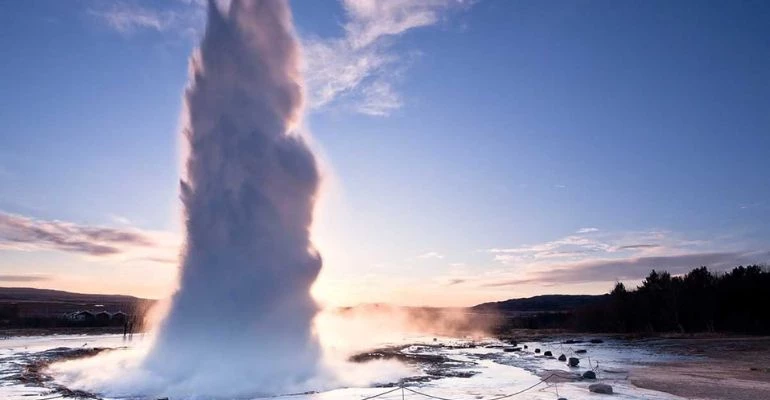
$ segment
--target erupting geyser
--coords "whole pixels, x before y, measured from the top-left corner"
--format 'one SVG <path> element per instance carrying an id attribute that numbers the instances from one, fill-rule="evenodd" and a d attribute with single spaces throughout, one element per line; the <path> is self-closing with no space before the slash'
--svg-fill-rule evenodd
<path id="1" fill-rule="evenodd" d="M 190 82 L 185 94 L 183 135 L 188 151 L 185 175 L 181 182 L 181 197 L 185 209 L 186 239 L 179 284 L 153 346 L 144 363 L 144 369 L 168 384 L 167 393 L 223 397 L 278 393 L 302 389 L 304 384 L 318 373 L 320 347 L 311 329 L 317 308 L 308 291 L 318 274 L 322 263 L 309 238 L 315 197 L 319 186 L 319 173 L 314 156 L 301 136 L 294 132 L 301 116 L 303 102 L 299 50 L 288 5 L 283 0 L 232 0 L 225 9 L 210 1 L 207 27 L 199 49 L 190 60 Z"/>

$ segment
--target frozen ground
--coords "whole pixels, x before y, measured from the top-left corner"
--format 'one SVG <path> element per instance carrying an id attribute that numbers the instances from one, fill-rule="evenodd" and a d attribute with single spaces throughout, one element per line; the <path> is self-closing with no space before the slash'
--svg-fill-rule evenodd
<path id="1" fill-rule="evenodd" d="M 338 400 L 359 400 L 396 388 L 393 392 L 377 397 L 384 400 L 413 399 L 426 399 L 430 398 L 414 391 L 445 399 L 458 400 L 490 400 L 536 386 L 510 398 L 523 399 L 594 399 L 608 396 L 588 392 L 588 385 L 598 382 L 612 384 L 615 393 L 612 397 L 618 399 L 680 399 L 669 394 L 637 388 L 628 381 L 629 368 L 646 364 L 683 360 L 682 356 L 666 355 L 620 341 L 608 340 L 599 344 L 584 343 L 564 344 L 557 342 L 534 342 L 518 343 L 521 351 L 504 351 L 512 345 L 492 339 L 473 342 L 448 338 L 411 337 L 405 340 L 412 346 L 400 348 L 401 353 L 416 355 L 432 355 L 449 357 L 450 362 L 442 364 L 449 372 L 442 375 L 471 376 L 467 377 L 443 377 L 439 379 L 423 380 L 418 377 L 406 381 L 404 392 L 396 386 L 397 382 L 376 382 L 380 387 L 357 387 L 345 388 L 309 395 L 290 396 L 291 399 Z M 25 366 L 68 349 L 119 348 L 141 345 L 143 338 L 135 335 L 133 342 L 124 342 L 121 335 L 83 336 L 70 335 L 66 336 L 21 337 L 0 339 L 0 399 L 42 399 L 57 398 L 60 394 L 52 390 L 53 381 L 45 383 L 43 388 L 36 383 L 24 383 L 18 379 L 24 371 Z M 580 367 L 572 368 L 555 358 L 562 354 L 580 358 Z M 563 379 L 590 369 L 596 372 L 597 380 Z M 426 365 L 418 375 L 428 376 L 435 367 Z M 546 351 L 551 351 L 555 357 L 549 358 L 541 355 Z M 538 384 L 543 378 L 556 374 L 548 381 Z M 579 355 L 573 352 L 583 349 L 587 352 Z M 539 355 L 534 352 L 537 347 L 542 351 Z M 391 343 L 382 345 L 399 345 Z"/>

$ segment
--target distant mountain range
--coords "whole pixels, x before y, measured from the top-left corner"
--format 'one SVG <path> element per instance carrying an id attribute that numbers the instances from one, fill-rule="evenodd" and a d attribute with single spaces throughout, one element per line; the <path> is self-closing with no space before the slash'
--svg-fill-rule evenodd
<path id="1" fill-rule="evenodd" d="M 146 301 L 150 300 L 138 298 L 133 296 L 121 295 L 87 294 L 69 292 L 57 290 L 30 288 L 4 287 L 0 287 L 0 302 L 66 302 L 87 303 L 126 303 Z"/>
<path id="2" fill-rule="evenodd" d="M 86 309 L 96 307 L 108 309 L 136 309 L 140 304 L 149 305 L 155 301 L 126 295 L 84 294 L 56 290 L 29 288 L 14 288 L 0 287 L 0 303 L 32 303 L 65 304 L 70 305 L 65 309 L 82 308 Z M 467 308 L 470 312 L 478 312 L 489 313 L 494 312 L 506 314 L 511 313 L 552 312 L 568 311 L 598 303 L 607 295 L 542 295 L 535 297 L 512 299 L 496 302 L 483 303 Z M 360 308 L 365 306 L 354 307 Z"/>
<path id="3" fill-rule="evenodd" d="M 102 311 L 115 312 L 120 311 L 132 314 L 144 312 L 155 301 L 126 295 L 83 294 L 56 290 L 29 288 L 14 288 L 0 287 L 0 316 L 7 318 L 11 316 L 26 318 L 42 318 L 57 317 L 77 311 Z"/>
<path id="4" fill-rule="evenodd" d="M 542 295 L 526 298 L 511 299 L 498 302 L 487 302 L 469 308 L 475 312 L 491 312 L 514 313 L 539 312 L 561 312 L 574 310 L 585 306 L 589 306 L 601 302 L 608 295 Z"/>

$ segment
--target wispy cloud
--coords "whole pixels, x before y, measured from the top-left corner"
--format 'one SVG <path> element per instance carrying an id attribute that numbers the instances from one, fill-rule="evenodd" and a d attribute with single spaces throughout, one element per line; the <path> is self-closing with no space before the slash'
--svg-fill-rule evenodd
<path id="1" fill-rule="evenodd" d="M 648 249 L 657 248 L 661 246 L 657 244 L 634 244 L 632 245 L 625 245 L 617 247 L 618 250 L 629 250 L 644 249 Z"/>
<path id="2" fill-rule="evenodd" d="M 94 256 L 99 256 L 116 254 L 121 252 L 121 246 L 153 246 L 153 242 L 147 237 L 137 232 L 110 228 L 85 226 L 59 221 L 44 221 L 13 214 L 0 213 L 0 246 L 5 248 L 22 249 L 32 248 L 37 249 L 53 249 L 72 252 L 82 253 Z"/>
<path id="3" fill-rule="evenodd" d="M 430 251 L 425 253 L 418 256 L 418 258 L 425 259 L 443 259 L 444 255 L 434 251 Z"/>
<path id="4" fill-rule="evenodd" d="M 580 235 L 571 235 L 566 237 L 551 241 L 530 245 L 508 248 L 495 248 L 487 249 L 486 251 L 493 254 L 495 260 L 506 264 L 529 262 L 545 259 L 568 258 L 580 257 L 588 253 L 593 253 L 609 251 L 612 247 L 612 245 L 595 239 Z"/>
<path id="5" fill-rule="evenodd" d="M 746 203 L 740 203 L 739 208 L 744 210 L 762 207 L 764 203 L 760 201 L 756 201 L 758 202 Z"/>
<path id="6" fill-rule="evenodd" d="M 384 80 L 377 80 L 367 86 L 364 86 L 361 92 L 362 99 L 358 104 L 356 110 L 361 113 L 373 116 L 387 116 L 393 110 L 400 108 L 403 104 L 399 95 L 395 92 L 390 83 Z"/>
<path id="7" fill-rule="evenodd" d="M 111 219 L 115 222 L 122 225 L 131 225 L 132 223 L 130 219 L 126 217 L 120 215 L 110 214 L 109 217 Z"/>
<path id="8" fill-rule="evenodd" d="M 437 24 L 447 12 L 470 5 L 470 1 L 454 0 L 343 0 L 346 18 L 343 25 L 344 33 L 342 37 L 330 38 L 307 37 L 303 44 L 306 57 L 305 73 L 311 107 L 319 108 L 345 99 L 352 100 L 354 111 L 373 116 L 386 116 L 403 105 L 403 101 L 394 87 L 404 66 L 410 61 L 392 49 L 394 40 L 409 31 Z"/>
<path id="9" fill-rule="evenodd" d="M 735 243 L 688 239 L 679 234 L 662 231 L 600 232 L 591 228 L 579 230 L 577 234 L 546 242 L 509 248 L 493 248 L 484 250 L 506 268 L 474 280 L 480 287 L 502 287 L 531 284 L 548 285 L 639 279 L 647 275 L 651 269 L 663 269 L 675 274 L 683 273 L 699 266 L 707 266 L 716 270 L 734 267 L 741 264 L 764 263 L 770 262 L 770 252 L 747 249 Z"/>
<path id="10" fill-rule="evenodd" d="M 129 256 L 134 257 L 158 257 L 175 253 L 177 244 L 173 234 L 161 232 L 147 232 L 136 228 L 126 227 L 119 228 L 83 225 L 57 220 L 42 220 L 19 215 L 0 212 L 0 250 L 37 251 L 48 251 L 53 250 L 99 257 Z"/>
<path id="11" fill-rule="evenodd" d="M 402 79 L 402 75 L 419 51 L 394 51 L 394 45 L 398 38 L 411 31 L 435 25 L 446 18 L 451 11 L 469 7 L 474 0 L 341 0 L 345 13 L 342 36 L 326 38 L 311 35 L 302 38 L 305 63 L 304 73 L 309 106 L 316 109 L 335 104 L 352 111 L 368 115 L 383 117 L 402 107 L 404 102 L 396 87 Z M 204 27 L 206 10 L 205 1 L 195 0 L 181 0 L 174 2 L 159 2 L 142 5 L 130 0 L 120 0 L 112 2 L 97 2 L 87 12 L 118 33 L 128 36 L 141 32 L 147 31 L 192 38 L 198 38 Z"/>
<path id="12" fill-rule="evenodd" d="M 141 259 L 143 260 L 164 264 L 175 264 L 179 261 L 178 257 L 173 257 L 153 256 L 148 256 Z"/>
<path id="13" fill-rule="evenodd" d="M 599 230 L 598 228 L 590 227 L 585 227 L 587 228 L 582 228 L 577 231 L 578 234 L 582 234 L 589 233 L 598 232 Z"/>
<path id="14" fill-rule="evenodd" d="M 482 286 L 493 287 L 514 286 L 534 283 L 541 284 L 564 284 L 594 282 L 610 282 L 620 280 L 637 280 L 646 277 L 652 269 L 665 270 L 673 274 L 683 274 L 698 266 L 707 266 L 713 270 L 719 271 L 741 265 L 746 265 L 756 263 L 767 263 L 770 259 L 770 252 L 729 252 L 697 253 L 667 256 L 643 257 L 609 260 L 592 260 L 574 263 L 554 265 L 547 270 L 543 270 L 517 278 L 483 283 Z"/>
<path id="15" fill-rule="evenodd" d="M 0 277 L 0 282 L 26 283 L 40 282 L 45 281 L 52 280 L 51 276 L 45 275 L 35 275 L 31 274 L 25 275 L 3 274 Z"/>
<path id="16" fill-rule="evenodd" d="M 123 0 L 107 2 L 97 2 L 87 10 L 89 14 L 112 29 L 124 35 L 131 35 L 143 31 L 151 31 L 183 36 L 193 39 L 198 37 L 204 25 L 205 19 L 205 11 L 204 2 L 192 1 L 185 1 L 156 3 L 154 7 L 142 6 L 133 1 Z"/>

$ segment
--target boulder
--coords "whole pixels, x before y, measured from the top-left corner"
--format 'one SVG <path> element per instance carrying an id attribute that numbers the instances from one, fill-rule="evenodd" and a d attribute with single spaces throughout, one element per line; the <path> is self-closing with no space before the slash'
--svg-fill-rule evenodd
<path id="1" fill-rule="evenodd" d="M 563 354 L 561 354 L 558 358 L 559 361 L 566 361 L 567 359 L 565 355 Z"/>
<path id="2" fill-rule="evenodd" d="M 588 370 L 590 371 L 585 371 L 582 375 L 583 379 L 596 379 L 596 375 L 594 371 Z"/>
<path id="3" fill-rule="evenodd" d="M 587 353 L 587 350 L 583 349 L 582 349 L 575 350 L 575 353 L 578 354 L 583 354 Z"/>
<path id="4" fill-rule="evenodd" d="M 524 345 L 523 348 L 526 349 L 528 348 L 528 345 Z"/>
<path id="5" fill-rule="evenodd" d="M 546 351 L 542 354 L 547 357 L 552 357 L 553 355 L 551 351 Z"/>
<path id="6" fill-rule="evenodd" d="M 579 364 L 579 359 L 575 357 L 570 357 L 568 361 L 568 365 L 571 367 L 577 367 Z"/>
<path id="7" fill-rule="evenodd" d="M 607 394 L 613 394 L 613 390 L 611 386 L 607 384 L 599 383 L 595 383 L 597 384 L 591 384 L 589 387 L 589 391 L 594 393 Z"/>
<path id="8" fill-rule="evenodd" d="M 538 348 L 536 348 L 535 351 L 535 353 L 539 353 L 542 351 Z"/>
<path id="9" fill-rule="evenodd" d="M 508 347 L 503 349 L 505 353 L 506 352 L 514 352 L 521 351 L 521 348 L 519 347 Z"/>

